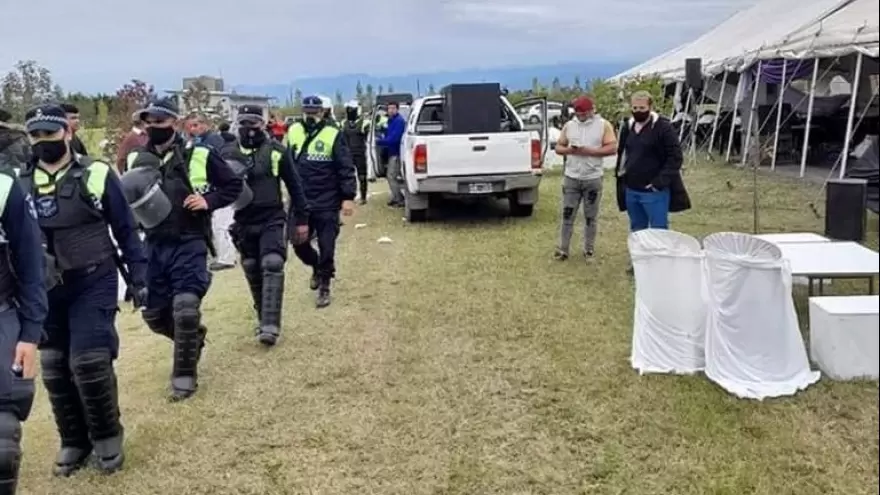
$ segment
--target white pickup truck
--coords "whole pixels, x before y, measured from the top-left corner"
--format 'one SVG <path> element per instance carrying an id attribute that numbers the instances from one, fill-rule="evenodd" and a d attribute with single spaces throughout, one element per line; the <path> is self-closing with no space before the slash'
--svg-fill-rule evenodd
<path id="1" fill-rule="evenodd" d="M 509 199 L 511 216 L 524 217 L 530 216 L 538 199 L 538 189 L 541 179 L 543 161 L 547 148 L 547 140 L 539 138 L 546 135 L 546 99 L 541 98 L 522 103 L 517 106 L 534 104 L 535 100 L 542 105 L 544 117 L 539 124 L 525 125 L 516 110 L 504 96 L 498 95 L 502 103 L 501 123 L 497 132 L 474 134 L 446 134 L 443 117 L 444 101 L 442 96 L 430 96 L 414 100 L 401 146 L 401 159 L 406 191 L 405 217 L 411 223 L 426 220 L 430 199 L 434 195 L 463 196 L 483 196 Z"/>

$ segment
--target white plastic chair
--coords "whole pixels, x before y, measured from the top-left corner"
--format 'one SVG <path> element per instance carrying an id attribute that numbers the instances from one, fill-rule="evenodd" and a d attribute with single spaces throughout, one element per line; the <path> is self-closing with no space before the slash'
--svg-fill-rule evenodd
<path id="1" fill-rule="evenodd" d="M 706 316 L 705 303 L 702 296 L 702 250 L 698 240 L 690 236 L 670 230 L 648 229 L 629 234 L 628 245 L 633 264 L 636 287 L 631 362 L 633 367 L 641 373 L 658 373 L 691 374 L 704 369 L 704 351 Z"/>
<path id="2" fill-rule="evenodd" d="M 799 326 L 791 290 L 792 278 L 788 264 L 777 246 L 747 234 L 735 233 L 716 233 L 705 238 L 705 292 L 708 308 L 705 373 L 708 378 L 732 394 L 741 398 L 762 399 L 769 397 L 792 395 L 818 381 L 821 374 L 811 371 Z"/>

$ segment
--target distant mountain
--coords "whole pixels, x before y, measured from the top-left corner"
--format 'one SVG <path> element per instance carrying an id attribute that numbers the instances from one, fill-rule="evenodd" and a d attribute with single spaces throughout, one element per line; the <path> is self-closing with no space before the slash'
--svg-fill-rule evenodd
<path id="1" fill-rule="evenodd" d="M 319 94 L 334 97 L 337 91 L 341 91 L 345 99 L 353 98 L 358 81 L 364 86 L 372 85 L 376 93 L 381 85 L 387 94 L 389 86 L 396 92 L 402 92 L 425 95 L 431 85 L 437 90 L 446 85 L 452 83 L 485 82 L 498 82 L 512 91 L 531 88 L 533 78 L 537 78 L 542 85 L 550 85 L 555 77 L 564 85 L 571 85 L 577 76 L 583 84 L 593 79 L 610 77 L 634 65 L 627 62 L 585 62 L 583 63 L 564 63 L 536 66 L 497 68 L 476 68 L 442 72 L 399 75 L 378 76 L 367 74 L 350 74 L 335 76 L 296 79 L 286 84 L 267 84 L 263 85 L 245 84 L 232 86 L 234 91 L 243 94 L 266 95 L 277 99 L 278 104 L 286 104 L 298 88 L 304 95 Z"/>

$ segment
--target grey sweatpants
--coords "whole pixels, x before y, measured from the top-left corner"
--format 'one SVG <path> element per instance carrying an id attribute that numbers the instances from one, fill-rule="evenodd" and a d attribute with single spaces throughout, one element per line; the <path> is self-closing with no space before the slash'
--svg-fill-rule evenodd
<path id="1" fill-rule="evenodd" d="M 386 179 L 389 186 L 390 200 L 399 203 L 403 203 L 405 199 L 403 191 L 403 184 L 400 158 L 397 156 L 391 156 L 389 159 L 386 174 Z"/>
<path id="2" fill-rule="evenodd" d="M 593 252 L 597 231 L 597 218 L 600 210 L 603 187 L 603 179 L 578 180 L 565 176 L 563 180 L 562 191 L 562 218 L 558 250 L 563 253 L 568 254 L 575 221 L 579 207 L 583 203 L 585 225 L 584 230 L 584 239 L 583 252 Z"/>

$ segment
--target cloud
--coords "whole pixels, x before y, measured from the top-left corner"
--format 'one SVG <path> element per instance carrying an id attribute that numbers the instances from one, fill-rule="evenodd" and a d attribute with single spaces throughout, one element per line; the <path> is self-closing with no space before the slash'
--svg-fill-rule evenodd
<path id="1" fill-rule="evenodd" d="M 349 73 L 396 74 L 480 66 L 545 64 L 561 60 L 620 60 L 637 62 L 694 37 L 755 0 L 620 0 L 599 2 L 594 0 L 555 0 L 546 4 L 519 0 L 385 0 L 267 1 L 250 3 L 239 0 L 156 0 L 134 4 L 118 0 L 24 2 L 20 0 L 0 0 L 5 40 L 0 56 L 0 73 L 21 59 L 34 59 L 50 69 L 64 88 L 91 91 L 110 91 L 135 76 L 165 86 L 176 86 L 183 75 L 221 74 L 232 83 L 282 83 L 301 77 Z"/>

